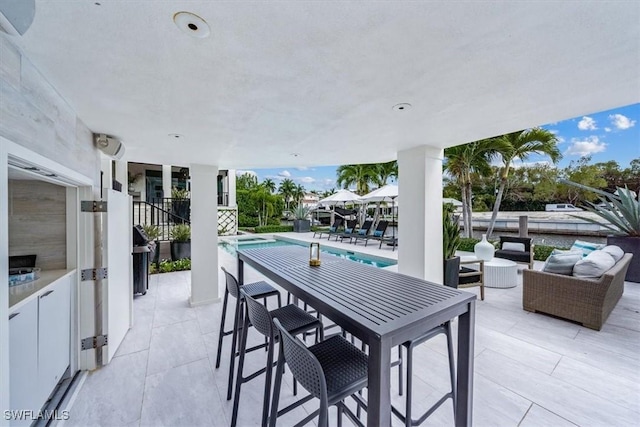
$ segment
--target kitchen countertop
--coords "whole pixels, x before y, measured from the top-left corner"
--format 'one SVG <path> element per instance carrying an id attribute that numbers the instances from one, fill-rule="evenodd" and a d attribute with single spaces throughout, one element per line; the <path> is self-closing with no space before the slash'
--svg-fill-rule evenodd
<path id="1" fill-rule="evenodd" d="M 27 283 L 9 287 L 9 307 L 10 311 L 15 310 L 29 301 L 48 286 L 61 278 L 71 274 L 77 270 L 74 269 L 62 269 L 58 270 L 44 270 L 40 272 L 40 278 L 34 281 Z"/>

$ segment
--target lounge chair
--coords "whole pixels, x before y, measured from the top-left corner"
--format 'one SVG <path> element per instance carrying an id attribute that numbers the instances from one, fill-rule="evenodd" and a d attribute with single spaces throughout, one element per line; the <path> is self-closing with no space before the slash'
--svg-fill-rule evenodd
<path id="1" fill-rule="evenodd" d="M 329 234 L 337 232 L 340 227 L 342 226 L 343 222 L 343 218 L 339 217 L 337 217 L 329 228 L 330 229 L 325 229 L 319 230 L 314 232 L 313 238 L 315 238 L 317 233 L 319 238 L 321 238 L 323 234 Z"/>
<path id="2" fill-rule="evenodd" d="M 381 243 L 384 238 L 384 235 L 388 226 L 389 222 L 390 221 L 382 220 L 380 221 L 379 221 L 376 228 L 373 232 L 373 233 L 365 237 L 365 246 L 367 246 L 369 240 L 373 240 L 378 241 Z"/>
<path id="3" fill-rule="evenodd" d="M 346 223 L 345 228 L 343 233 L 339 235 L 336 235 L 336 241 L 337 241 L 339 237 L 341 242 L 346 238 L 350 238 L 356 233 L 356 229 L 357 221 L 355 220 L 348 220 Z"/>
<path id="4" fill-rule="evenodd" d="M 362 239 L 366 238 L 369 234 L 370 231 L 373 224 L 373 221 L 369 220 L 367 220 L 358 231 L 351 236 L 349 243 L 351 243 L 353 239 L 355 239 L 357 244 L 358 239 Z"/>
<path id="5" fill-rule="evenodd" d="M 340 219 L 339 225 L 340 226 L 336 227 L 335 231 L 330 230 L 327 234 L 328 234 L 328 240 L 330 240 L 331 236 L 339 236 L 343 233 L 344 223 L 344 218 L 339 217 L 339 221 Z M 337 218 L 334 223 L 338 221 L 338 218 Z"/>

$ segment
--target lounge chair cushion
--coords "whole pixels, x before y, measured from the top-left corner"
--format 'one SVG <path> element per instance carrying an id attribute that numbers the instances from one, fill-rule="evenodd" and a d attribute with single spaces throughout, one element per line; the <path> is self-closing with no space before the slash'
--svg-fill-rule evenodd
<path id="1" fill-rule="evenodd" d="M 597 278 L 601 276 L 616 264 L 615 259 L 608 253 L 601 250 L 597 250 L 592 252 L 588 255 L 576 263 L 573 269 L 573 276 L 583 278 Z"/>
<path id="2" fill-rule="evenodd" d="M 606 246 L 601 250 L 609 254 L 615 259 L 616 263 L 622 259 L 624 255 L 624 251 L 618 246 L 612 245 L 608 245 L 610 246 Z"/>
<path id="3" fill-rule="evenodd" d="M 382 237 L 383 233 L 381 230 L 375 230 L 373 234 L 374 237 Z"/>
<path id="4" fill-rule="evenodd" d="M 599 249 L 603 248 L 605 246 L 599 244 L 580 240 L 576 240 L 572 246 L 570 250 L 578 250 L 582 251 L 584 258 L 592 252 Z"/>
<path id="5" fill-rule="evenodd" d="M 505 241 L 502 245 L 502 249 L 505 250 L 519 252 L 525 252 L 525 247 L 524 243 L 506 242 Z"/>
<path id="6" fill-rule="evenodd" d="M 368 230 L 366 229 L 359 229 L 358 232 L 359 235 L 366 235 L 366 234 Z"/>
<path id="7" fill-rule="evenodd" d="M 572 275 L 574 266 L 577 262 L 582 260 L 582 253 L 579 251 L 559 251 L 557 254 L 555 251 L 546 259 L 543 269 L 544 272 L 567 275 Z"/>

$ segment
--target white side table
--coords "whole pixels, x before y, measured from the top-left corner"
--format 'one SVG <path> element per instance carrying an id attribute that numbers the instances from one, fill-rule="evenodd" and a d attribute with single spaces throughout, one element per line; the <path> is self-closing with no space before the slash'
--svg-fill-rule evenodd
<path id="1" fill-rule="evenodd" d="M 484 261 L 484 283 L 485 287 L 494 288 L 512 288 L 517 286 L 517 263 L 509 260 L 494 257 L 491 261 Z M 462 256 L 461 260 L 469 261 L 477 258 L 473 256 Z"/>

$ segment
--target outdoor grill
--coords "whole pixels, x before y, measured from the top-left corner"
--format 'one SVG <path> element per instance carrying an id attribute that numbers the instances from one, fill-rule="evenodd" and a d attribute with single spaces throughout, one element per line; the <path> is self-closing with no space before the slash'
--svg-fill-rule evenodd
<path id="1" fill-rule="evenodd" d="M 135 225 L 133 228 L 133 246 L 132 250 L 133 260 L 133 293 L 145 295 L 148 289 L 149 267 L 149 256 L 151 252 L 151 248 L 149 246 L 149 239 L 141 225 Z"/>

